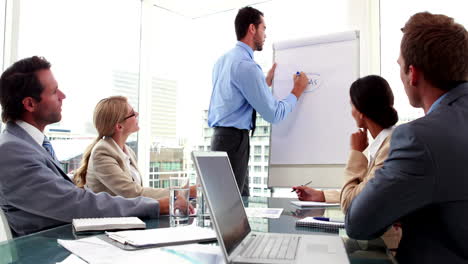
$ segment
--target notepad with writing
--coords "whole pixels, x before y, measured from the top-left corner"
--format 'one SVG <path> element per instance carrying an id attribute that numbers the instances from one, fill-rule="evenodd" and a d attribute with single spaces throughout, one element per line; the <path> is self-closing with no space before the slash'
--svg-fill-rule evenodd
<path id="1" fill-rule="evenodd" d="M 316 228 L 331 230 L 336 230 L 337 232 L 339 228 L 344 228 L 345 224 L 342 222 L 336 222 L 324 221 L 315 219 L 312 217 L 306 217 L 306 218 L 296 221 L 296 226 L 300 226 Z"/>
<path id="2" fill-rule="evenodd" d="M 72 224 L 76 232 L 91 231 L 119 230 L 134 229 L 146 229 L 146 224 L 141 220 L 137 217 L 106 217 L 104 218 L 85 218 L 73 219 Z"/>

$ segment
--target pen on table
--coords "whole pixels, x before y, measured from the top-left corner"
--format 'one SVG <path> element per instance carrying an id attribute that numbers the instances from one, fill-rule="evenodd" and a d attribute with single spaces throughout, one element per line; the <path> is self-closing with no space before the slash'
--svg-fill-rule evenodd
<path id="1" fill-rule="evenodd" d="M 312 180 L 302 185 L 299 186 L 306 186 L 310 184 L 311 182 L 312 184 Z M 294 192 L 296 190 L 294 189 L 293 188 L 291 192 Z"/>
<path id="2" fill-rule="evenodd" d="M 342 219 L 338 219 L 325 217 L 313 217 L 313 219 L 322 221 L 333 222 L 343 223 L 343 220 Z"/>

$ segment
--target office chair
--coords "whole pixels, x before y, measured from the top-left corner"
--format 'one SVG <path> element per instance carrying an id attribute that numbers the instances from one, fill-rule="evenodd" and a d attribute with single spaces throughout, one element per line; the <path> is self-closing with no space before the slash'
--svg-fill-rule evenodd
<path id="1" fill-rule="evenodd" d="M 3 210 L 0 207 L 0 242 L 4 242 L 3 241 L 12 239 L 12 233 L 5 215 Z"/>

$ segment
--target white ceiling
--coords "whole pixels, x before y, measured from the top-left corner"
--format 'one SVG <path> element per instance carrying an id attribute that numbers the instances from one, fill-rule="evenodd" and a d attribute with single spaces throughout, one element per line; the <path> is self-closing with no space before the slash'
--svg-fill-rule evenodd
<path id="1" fill-rule="evenodd" d="M 273 0 L 153 0 L 153 5 L 162 8 L 179 15 L 193 19 L 227 11 L 234 9 L 238 9 L 245 6 L 250 5 L 254 5 L 260 3 L 272 1 Z"/>

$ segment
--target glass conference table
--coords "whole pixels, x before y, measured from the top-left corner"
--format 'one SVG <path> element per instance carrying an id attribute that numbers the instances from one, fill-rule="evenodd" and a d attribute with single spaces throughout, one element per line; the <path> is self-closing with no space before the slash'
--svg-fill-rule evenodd
<path id="1" fill-rule="evenodd" d="M 72 226 L 68 224 L 39 232 L 0 243 L 0 263 L 55 263 L 60 262 L 69 256 L 70 252 L 57 243 L 57 239 L 77 239 L 84 236 L 77 237 L 72 230 Z M 246 207 L 285 208 L 279 219 L 251 218 L 249 220 L 252 230 L 259 232 L 294 233 L 313 234 L 318 234 L 321 232 L 314 229 L 303 227 L 295 227 L 296 220 L 309 216 L 344 217 L 339 207 L 300 209 L 289 203 L 293 199 L 287 198 L 244 197 L 244 203 Z M 335 234 L 342 237 L 351 263 L 396 263 L 396 262 L 383 243 L 382 239 L 377 239 L 370 241 L 359 241 L 348 238 L 344 229 L 340 229 L 339 233 Z M 147 228 L 162 228 L 170 226 L 169 216 L 162 216 L 158 219 L 144 220 L 147 224 Z"/>

